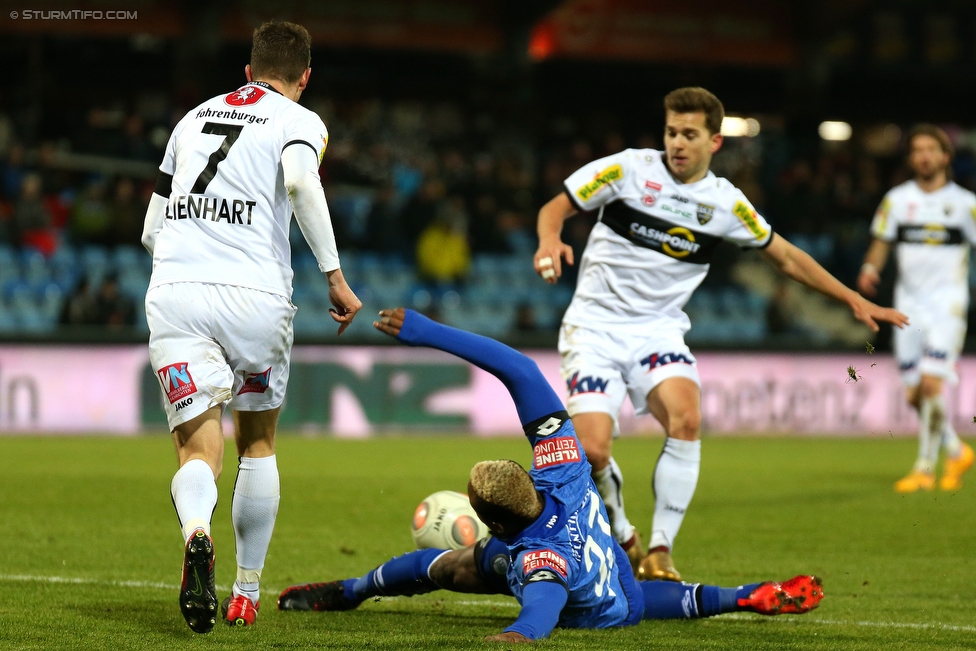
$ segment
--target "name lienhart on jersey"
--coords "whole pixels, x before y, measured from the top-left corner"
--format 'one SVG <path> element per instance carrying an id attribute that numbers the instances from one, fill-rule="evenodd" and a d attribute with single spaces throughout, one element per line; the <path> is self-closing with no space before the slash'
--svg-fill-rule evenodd
<path id="1" fill-rule="evenodd" d="M 187 195 L 172 197 L 166 208 L 165 218 L 173 220 L 190 219 L 201 219 L 213 222 L 225 221 L 229 224 L 251 225 L 253 209 L 256 205 L 256 201 L 241 199 L 228 199 L 212 197 Z"/>

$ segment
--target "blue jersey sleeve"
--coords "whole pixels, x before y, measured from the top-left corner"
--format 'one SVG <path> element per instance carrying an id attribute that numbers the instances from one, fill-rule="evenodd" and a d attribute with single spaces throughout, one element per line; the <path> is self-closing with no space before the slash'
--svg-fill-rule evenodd
<path id="1" fill-rule="evenodd" d="M 561 611 L 568 601 L 568 592 L 566 586 L 561 582 L 550 580 L 532 580 L 537 574 L 527 580 L 522 593 L 522 608 L 518 617 L 512 625 L 505 629 L 505 633 L 511 631 L 520 633 L 530 639 L 535 640 L 547 637 L 558 623 Z"/>
<path id="2" fill-rule="evenodd" d="M 543 423 L 547 417 L 558 412 L 565 413 L 563 404 L 541 372 L 535 362 L 517 351 L 495 340 L 437 323 L 411 310 L 405 310 L 404 322 L 398 338 L 408 345 L 429 347 L 446 351 L 470 362 L 496 376 L 507 388 L 514 401 L 523 427 L 538 421 Z"/>

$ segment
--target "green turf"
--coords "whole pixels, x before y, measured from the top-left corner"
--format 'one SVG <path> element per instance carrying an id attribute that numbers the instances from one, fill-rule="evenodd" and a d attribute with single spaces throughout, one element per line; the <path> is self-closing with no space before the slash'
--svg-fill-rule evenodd
<path id="1" fill-rule="evenodd" d="M 464 490 L 468 468 L 479 459 L 506 457 L 528 461 L 528 447 L 522 439 L 486 440 L 464 437 L 414 437 L 348 441 L 282 436 L 278 445 L 283 500 L 264 576 L 264 606 L 257 628 L 240 630 L 220 626 L 206 637 L 188 631 L 176 603 L 182 550 L 168 489 L 176 464 L 168 438 L 0 438 L 0 513 L 4 529 L 0 571 L 0 649 L 238 649 L 244 644 L 264 649 L 419 649 L 502 648 L 479 640 L 504 628 L 518 612 L 510 599 L 442 593 L 384 600 L 347 613 L 278 613 L 274 607 L 275 592 L 292 583 L 354 576 L 411 547 L 409 520 L 419 499 L 438 489 Z M 635 628 L 606 631 L 557 630 L 543 646 L 554 649 L 970 649 L 976 637 L 972 516 L 976 506 L 976 480 L 960 492 L 897 496 L 890 486 L 914 458 L 914 442 L 907 439 L 715 438 L 705 440 L 700 484 L 675 549 L 676 564 L 689 580 L 727 585 L 810 572 L 823 576 L 827 597 L 819 610 L 805 616 L 770 618 L 741 614 L 697 621 L 645 622 Z M 658 438 L 620 439 L 614 452 L 628 479 L 625 489 L 629 514 L 645 533 L 650 523 L 650 476 L 661 442 Z M 236 462 L 228 453 L 214 525 L 218 583 L 224 596 L 235 574 L 229 509 Z"/>

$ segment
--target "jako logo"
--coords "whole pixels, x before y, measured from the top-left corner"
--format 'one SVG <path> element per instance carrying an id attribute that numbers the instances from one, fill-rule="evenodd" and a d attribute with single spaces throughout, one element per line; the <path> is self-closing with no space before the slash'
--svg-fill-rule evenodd
<path id="1" fill-rule="evenodd" d="M 641 365 L 648 365 L 648 372 L 664 365 L 679 362 L 689 364 L 694 364 L 695 360 L 682 353 L 672 353 L 671 352 L 662 354 L 654 353 L 640 361 Z"/>
<path id="2" fill-rule="evenodd" d="M 176 402 L 196 392 L 197 389 L 188 368 L 188 362 L 179 362 L 160 368 L 157 372 L 161 385 L 167 396 L 171 404 Z"/>
<path id="3" fill-rule="evenodd" d="M 257 373 L 251 373 L 244 371 L 242 373 L 244 377 L 243 385 L 237 395 L 249 393 L 265 393 L 269 387 L 270 379 L 271 366 L 263 372 Z"/>
<path id="4" fill-rule="evenodd" d="M 570 397 L 583 393 L 606 393 L 609 380 L 597 377 L 587 376 L 580 379 L 578 370 L 567 382 L 567 386 Z"/>
<path id="5" fill-rule="evenodd" d="M 177 403 L 175 409 L 178 411 L 192 404 L 194 402 L 192 397 L 181 401 Z"/>

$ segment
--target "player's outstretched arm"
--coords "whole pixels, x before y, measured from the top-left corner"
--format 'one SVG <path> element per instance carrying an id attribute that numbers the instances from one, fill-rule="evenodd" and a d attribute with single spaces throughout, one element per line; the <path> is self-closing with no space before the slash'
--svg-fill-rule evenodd
<path id="1" fill-rule="evenodd" d="M 880 274 L 884 268 L 890 253 L 891 243 L 876 238 L 872 242 L 866 254 L 856 282 L 858 290 L 865 296 L 875 296 L 877 292 L 876 288 L 881 279 Z"/>
<path id="2" fill-rule="evenodd" d="M 563 257 L 568 265 L 574 264 L 574 256 L 572 248 L 561 241 L 561 233 L 564 221 L 578 212 L 565 193 L 561 193 L 544 205 L 539 211 L 537 225 L 537 232 L 539 240 L 539 247 L 534 257 L 534 264 L 536 272 L 548 283 L 554 284 L 562 274 L 562 263 Z"/>
<path id="3" fill-rule="evenodd" d="M 908 324 L 908 317 L 895 309 L 881 307 L 869 301 L 847 287 L 828 272 L 811 257 L 774 232 L 772 243 L 761 252 L 764 258 L 783 274 L 823 294 L 849 306 L 855 318 L 869 326 L 875 333 L 880 329 L 876 321 L 884 321 L 900 327 Z"/>
<path id="4" fill-rule="evenodd" d="M 522 425 L 526 425 L 543 417 L 564 410 L 564 406 L 534 362 L 523 354 L 493 339 L 437 323 L 412 310 L 401 308 L 385 309 L 380 312 L 380 319 L 372 323 L 377 329 L 409 345 L 430 347 L 446 351 L 464 359 L 491 373 L 503 382 L 514 400 Z"/>
<path id="5" fill-rule="evenodd" d="M 485 641 L 518 642 L 529 642 L 548 637 L 557 624 L 561 612 L 568 600 L 568 593 L 564 584 L 554 581 L 530 581 L 525 584 L 522 597 L 522 609 L 516 621 L 500 634 L 487 637 Z"/>

